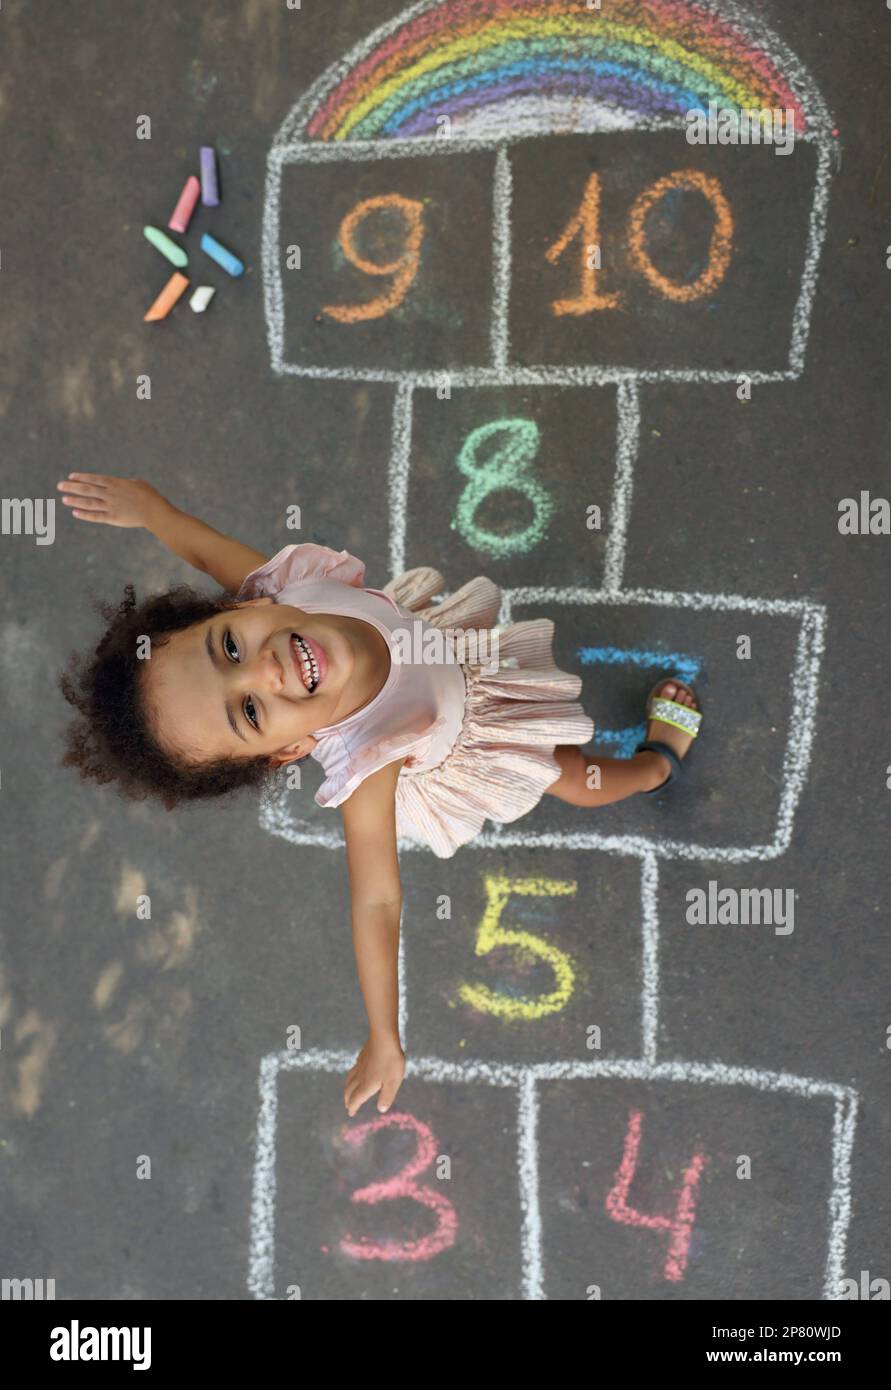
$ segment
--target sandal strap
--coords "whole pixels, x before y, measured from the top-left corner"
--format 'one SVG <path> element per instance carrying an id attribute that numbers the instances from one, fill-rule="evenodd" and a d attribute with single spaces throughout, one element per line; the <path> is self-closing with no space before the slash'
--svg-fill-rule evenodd
<path id="1" fill-rule="evenodd" d="M 675 701 L 659 697 L 651 701 L 647 714 L 649 720 L 664 722 L 677 728 L 694 738 L 698 735 L 699 728 L 702 718 L 702 712 Z"/>
<path id="2" fill-rule="evenodd" d="M 646 740 L 637 745 L 635 752 L 651 751 L 664 756 L 670 762 L 671 770 L 667 778 L 657 787 L 643 794 L 652 795 L 662 791 L 683 775 L 684 771 L 683 765 L 672 747 L 662 742 L 654 740 Z"/>

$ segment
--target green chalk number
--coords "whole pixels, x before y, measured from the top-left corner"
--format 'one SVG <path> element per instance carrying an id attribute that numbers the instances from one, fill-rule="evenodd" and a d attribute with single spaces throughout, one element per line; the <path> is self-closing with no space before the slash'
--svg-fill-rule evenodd
<path id="1" fill-rule="evenodd" d="M 540 432 L 534 421 L 521 418 L 506 418 L 480 427 L 468 436 L 457 460 L 458 469 L 470 479 L 459 498 L 453 526 L 473 548 L 498 559 L 532 550 L 543 537 L 555 506 L 550 494 L 530 472 L 536 458 L 540 441 Z M 525 497 L 533 505 L 534 517 L 522 531 L 504 535 L 484 529 L 475 523 L 476 512 L 488 495 L 500 490 L 511 490 Z M 506 436 L 499 447 L 492 449 L 484 462 L 478 461 L 477 454 L 482 446 L 499 434 Z"/>

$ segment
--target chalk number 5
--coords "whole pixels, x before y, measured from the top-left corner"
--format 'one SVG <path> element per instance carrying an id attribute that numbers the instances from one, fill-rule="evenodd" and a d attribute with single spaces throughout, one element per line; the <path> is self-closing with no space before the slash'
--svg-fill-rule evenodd
<path id="1" fill-rule="evenodd" d="M 572 960 L 567 954 L 534 934 L 521 930 L 507 930 L 501 924 L 502 916 L 512 895 L 547 897 L 571 895 L 577 891 L 576 881 L 533 878 L 510 879 L 501 875 L 486 875 L 484 879 L 487 905 L 478 929 L 475 950 L 476 956 L 483 956 L 500 947 L 509 946 L 536 956 L 550 967 L 554 976 L 554 988 L 548 993 L 533 997 L 513 998 L 493 991 L 484 985 L 463 984 L 458 991 L 461 1000 L 482 1012 L 509 1019 L 534 1019 L 564 1008 L 572 993 L 575 974 Z"/>

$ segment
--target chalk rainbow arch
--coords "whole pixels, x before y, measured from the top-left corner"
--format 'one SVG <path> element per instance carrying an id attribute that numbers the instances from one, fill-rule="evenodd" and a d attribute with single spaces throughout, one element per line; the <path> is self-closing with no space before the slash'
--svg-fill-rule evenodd
<path id="1" fill-rule="evenodd" d="M 579 131 L 678 127 L 690 109 L 707 109 L 711 101 L 724 108 L 791 109 L 798 136 L 828 136 L 831 118 L 813 79 L 777 35 L 735 0 L 600 0 L 600 8 L 588 8 L 585 0 L 421 0 L 381 27 L 319 79 L 291 113 L 277 136 L 277 145 L 293 140 L 329 143 L 423 139 L 436 135 L 443 115 L 450 119 L 450 134 L 481 139 Z"/>

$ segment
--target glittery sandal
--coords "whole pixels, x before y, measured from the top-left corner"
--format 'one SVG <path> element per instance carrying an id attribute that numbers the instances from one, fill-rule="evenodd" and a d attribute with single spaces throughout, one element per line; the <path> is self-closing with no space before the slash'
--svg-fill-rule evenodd
<path id="1" fill-rule="evenodd" d="M 648 721 L 665 722 L 696 739 L 702 719 L 702 711 L 663 697 L 656 697 L 655 692 L 669 681 L 696 697 L 692 687 L 675 677 L 669 676 L 658 680 L 647 697 L 646 712 Z M 663 791 L 684 773 L 683 761 L 671 746 L 659 740 L 646 740 L 637 745 L 635 752 L 648 751 L 654 752 L 666 758 L 670 765 L 670 772 L 662 784 L 644 794 L 651 795 Z"/>

